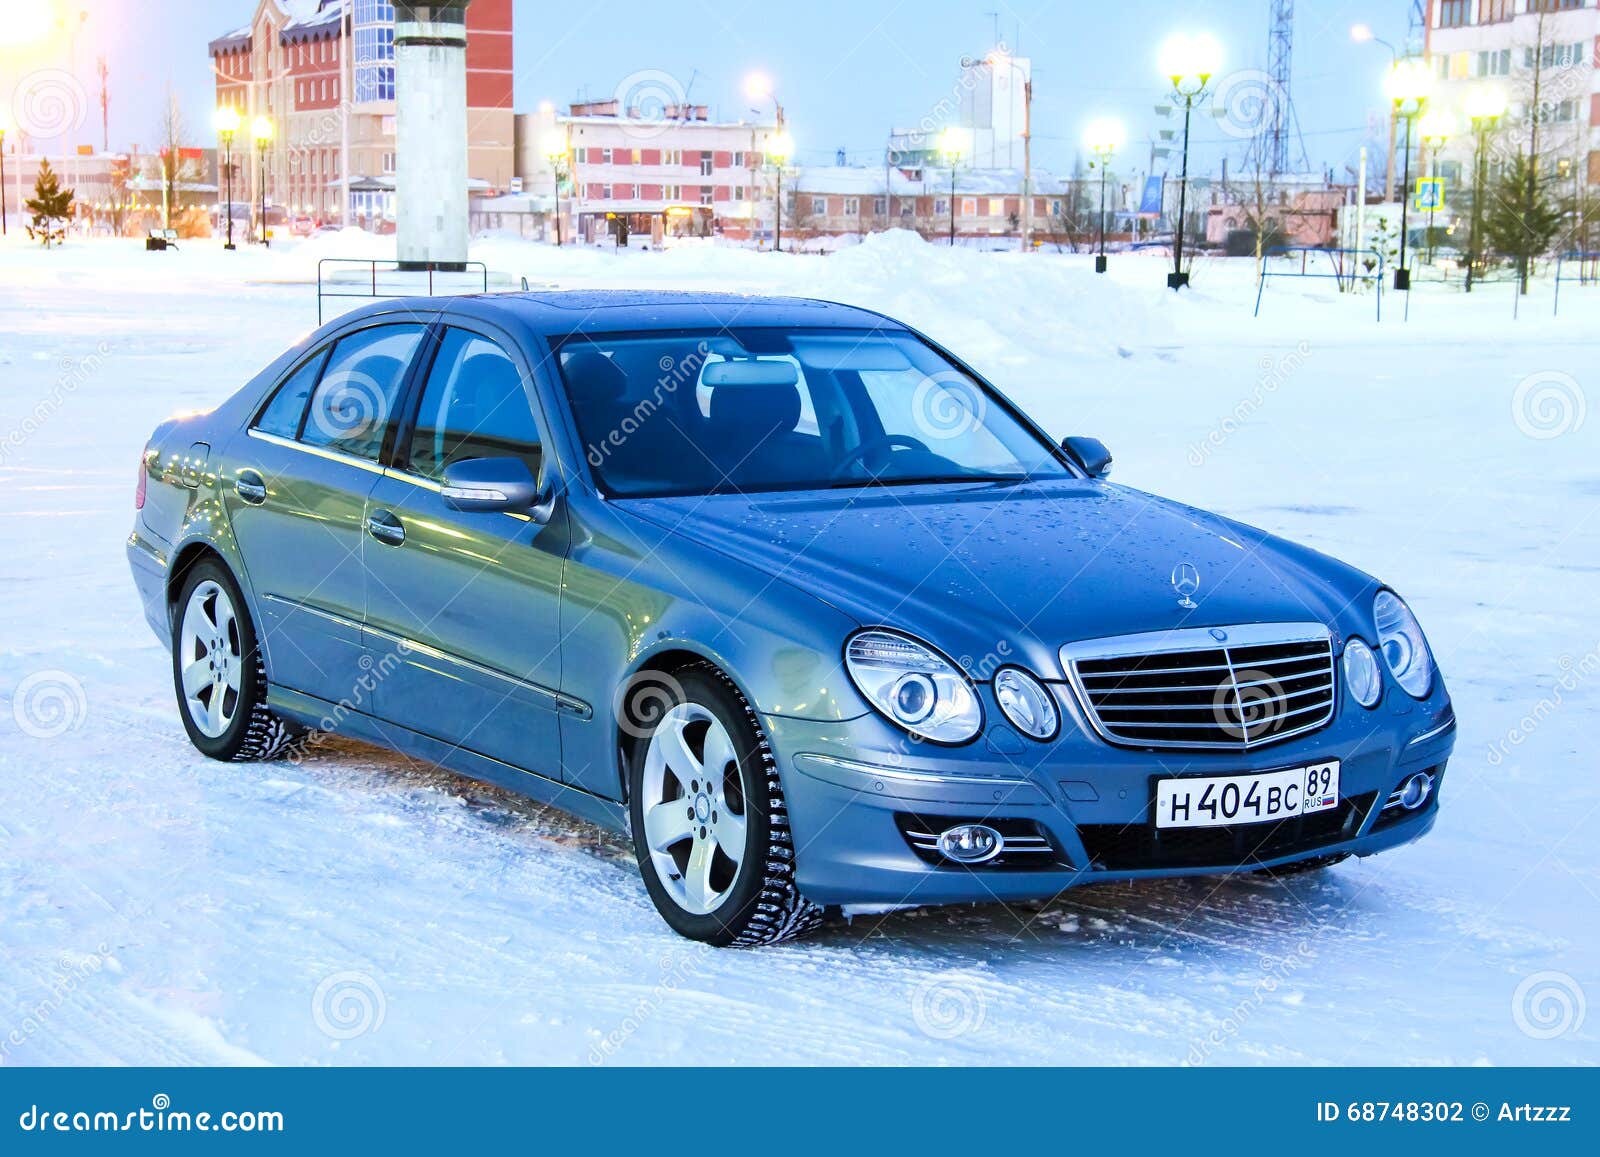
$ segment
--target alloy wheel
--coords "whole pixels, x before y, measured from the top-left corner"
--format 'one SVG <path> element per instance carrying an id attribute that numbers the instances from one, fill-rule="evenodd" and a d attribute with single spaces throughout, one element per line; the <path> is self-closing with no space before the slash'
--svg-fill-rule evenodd
<path id="1" fill-rule="evenodd" d="M 214 740 L 227 732 L 239 710 L 244 666 L 238 620 L 231 598 L 219 583 L 208 580 L 196 586 L 185 605 L 179 633 L 180 672 L 185 706 L 195 727 L 205 736 Z"/>
<path id="2" fill-rule="evenodd" d="M 708 708 L 692 702 L 679 704 L 666 711 L 651 736 L 645 759 L 641 799 L 645 839 L 653 865 L 670 898 L 686 913 L 705 916 L 723 905 L 738 878 L 745 857 L 748 831 L 745 800 L 738 759 L 727 729 Z"/>

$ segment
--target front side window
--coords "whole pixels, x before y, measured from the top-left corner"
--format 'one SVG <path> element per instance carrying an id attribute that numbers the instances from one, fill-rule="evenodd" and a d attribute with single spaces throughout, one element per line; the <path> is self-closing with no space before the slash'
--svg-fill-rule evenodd
<path id="1" fill-rule="evenodd" d="M 466 331 L 450 328 L 442 342 L 422 394 L 409 449 L 409 467 L 414 473 L 442 482 L 446 467 L 466 459 L 520 457 L 537 478 L 542 464 L 542 443 L 519 366 L 497 343 Z"/>
<path id="2" fill-rule="evenodd" d="M 341 339 L 335 346 L 311 400 L 301 438 L 305 443 L 337 450 L 374 461 L 379 457 L 386 431 L 395 417 L 402 380 L 424 332 L 421 325 L 385 325 L 359 331 Z"/>
<path id="3" fill-rule="evenodd" d="M 557 343 L 560 369 L 587 460 L 602 491 L 620 497 L 847 488 L 935 483 L 1010 481 L 1073 476 L 1058 454 L 986 387 L 913 335 L 897 331 L 753 329 L 684 334 L 641 334 L 570 338 Z"/>

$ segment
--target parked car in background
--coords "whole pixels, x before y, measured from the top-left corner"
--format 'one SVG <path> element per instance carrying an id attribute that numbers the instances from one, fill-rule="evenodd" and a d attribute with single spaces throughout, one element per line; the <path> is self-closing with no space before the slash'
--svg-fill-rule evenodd
<path id="1" fill-rule="evenodd" d="M 721 945 L 769 943 L 816 927 L 824 909 L 1046 898 L 1077 884 L 1199 873 L 1308 870 L 1409 842 L 1431 829 L 1456 728 L 1450 700 L 1419 624 L 1398 594 L 1354 568 L 1261 531 L 1108 481 L 1110 453 L 1089 437 L 1056 443 L 964 362 L 912 328 L 867 310 L 809 300 L 620 292 L 500 295 L 374 304 L 316 330 L 211 413 L 162 422 L 142 458 L 129 556 L 150 626 L 169 647 L 180 718 L 195 747 L 218 760 L 269 759 L 312 728 L 349 734 L 527 794 L 632 836 L 644 885 L 664 919 L 683 935 Z"/>

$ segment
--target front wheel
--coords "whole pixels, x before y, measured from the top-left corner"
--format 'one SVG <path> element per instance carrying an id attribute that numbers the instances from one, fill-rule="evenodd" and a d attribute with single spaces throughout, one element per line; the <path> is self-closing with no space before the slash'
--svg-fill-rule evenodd
<path id="1" fill-rule="evenodd" d="M 755 712 L 733 682 L 712 666 L 700 665 L 679 672 L 674 679 L 652 680 L 652 692 L 659 693 L 664 682 L 669 692 L 635 743 L 629 769 L 632 835 L 641 874 L 650 897 L 666 922 L 682 936 L 718 946 L 759 946 L 802 935 L 821 924 L 822 910 L 804 899 L 795 886 L 795 856 L 778 769 Z M 625 696 L 624 717 L 640 715 Z"/>
<path id="2" fill-rule="evenodd" d="M 266 760 L 281 755 L 301 732 L 266 706 L 267 681 L 258 639 L 237 585 L 227 568 L 209 558 L 188 569 L 176 605 L 172 658 L 175 689 L 185 730 L 195 747 L 210 758 L 226 761 Z"/>

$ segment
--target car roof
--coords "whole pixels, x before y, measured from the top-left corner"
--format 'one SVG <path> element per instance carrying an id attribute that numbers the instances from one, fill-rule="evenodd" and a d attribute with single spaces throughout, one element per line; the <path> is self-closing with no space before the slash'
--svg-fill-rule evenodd
<path id="1" fill-rule="evenodd" d="M 815 299 L 729 293 L 647 290 L 589 290 L 585 289 L 482 294 L 436 300 L 435 306 L 450 314 L 514 320 L 548 337 L 587 333 L 741 327 L 904 328 L 901 324 L 870 310 Z"/>

